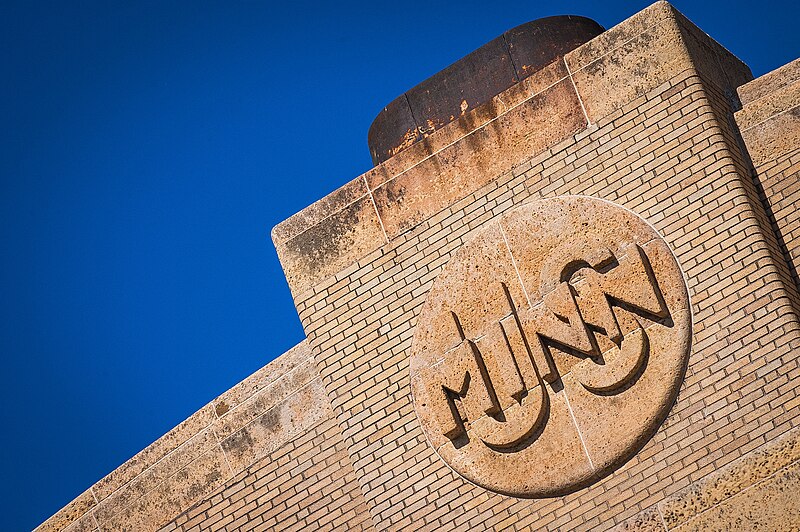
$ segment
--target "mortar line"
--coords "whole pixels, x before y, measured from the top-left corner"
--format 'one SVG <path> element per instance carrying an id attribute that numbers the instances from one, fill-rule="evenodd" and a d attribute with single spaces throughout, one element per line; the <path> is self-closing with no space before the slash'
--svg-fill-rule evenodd
<path id="1" fill-rule="evenodd" d="M 385 239 L 385 241 L 388 245 L 389 242 L 388 235 L 379 212 L 377 206 L 373 193 L 369 186 L 366 175 L 362 175 L 363 180 L 374 209 Z"/>
<path id="2" fill-rule="evenodd" d="M 587 124 L 587 128 L 592 125 L 579 92 L 576 85 L 569 66 L 566 60 L 566 56 L 562 56 L 562 60 L 568 73 L 568 76 L 570 80 L 583 113 Z"/>
<path id="3" fill-rule="evenodd" d="M 512 57 L 510 46 L 506 38 L 506 33 L 503 33 L 501 37 L 502 37 L 505 50 L 508 56 L 512 66 L 516 79 L 516 83 L 522 82 L 523 78 L 521 78 L 520 73 L 515 63 L 513 56 Z"/>
<path id="4" fill-rule="evenodd" d="M 229 460 L 227 454 L 225 450 L 221 445 L 222 441 L 216 429 L 212 423 L 211 430 L 217 442 L 217 445 L 222 453 L 225 461 L 229 468 L 231 475 L 230 479 L 234 477 L 236 473 L 235 473 Z"/>
<path id="5" fill-rule="evenodd" d="M 669 529 L 664 518 L 659 504 L 657 502 L 655 506 L 655 507 L 665 531 L 668 531 Z"/>
<path id="6" fill-rule="evenodd" d="M 590 456 L 583 437 L 572 409 L 566 392 L 566 386 L 564 386 L 562 390 L 567 408 L 568 408 L 569 413 L 577 432 L 581 443 L 581 445 L 588 460 L 591 468 L 594 473 L 596 471 L 595 467 Z"/>
<path id="7" fill-rule="evenodd" d="M 524 294 L 529 307 L 532 308 L 531 301 L 526 288 L 519 271 L 516 261 L 512 252 L 505 232 L 500 221 L 498 220 L 498 225 L 500 229 L 506 248 L 511 258 L 512 264 L 514 268 L 519 282 Z"/>

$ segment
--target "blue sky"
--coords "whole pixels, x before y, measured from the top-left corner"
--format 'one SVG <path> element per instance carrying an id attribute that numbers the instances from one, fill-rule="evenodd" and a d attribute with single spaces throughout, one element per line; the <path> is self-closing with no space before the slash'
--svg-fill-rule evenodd
<path id="1" fill-rule="evenodd" d="M 645 7 L 649 2 L 517 2 L 464 0 L 452 4 L 355 2 L 3 2 L 0 8 L 0 120 L 0 232 L 3 251 L 0 263 L 0 333 L 5 379 L 0 391 L 2 529 L 28 530 L 206 403 L 304 338 L 268 232 L 272 226 L 371 167 L 365 136 L 375 114 L 391 99 L 509 28 L 539 17 L 560 14 L 582 14 L 610 27 Z M 800 56 L 797 2 L 709 1 L 675 1 L 677 8 L 761 74 Z"/>

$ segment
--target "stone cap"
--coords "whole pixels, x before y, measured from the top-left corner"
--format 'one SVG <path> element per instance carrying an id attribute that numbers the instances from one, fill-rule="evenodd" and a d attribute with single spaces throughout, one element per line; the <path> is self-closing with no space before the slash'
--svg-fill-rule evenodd
<path id="1" fill-rule="evenodd" d="M 578 16 L 563 15 L 543 18 L 520 25 L 507 31 L 401 95 L 384 107 L 371 124 L 368 134 L 368 143 L 373 162 L 376 166 L 468 112 L 484 104 L 497 95 L 602 33 L 605 29 L 592 19 Z"/>
<path id="2" fill-rule="evenodd" d="M 770 95 L 780 90 L 793 85 L 800 80 L 800 58 L 799 58 L 755 79 L 739 87 L 737 90 L 741 103 L 745 106 Z"/>
<path id="3" fill-rule="evenodd" d="M 797 149 L 800 144 L 800 59 L 797 59 L 738 88 L 738 93 L 743 106 L 735 115 L 735 120 L 748 149 L 748 154 L 755 167 L 771 162 Z"/>

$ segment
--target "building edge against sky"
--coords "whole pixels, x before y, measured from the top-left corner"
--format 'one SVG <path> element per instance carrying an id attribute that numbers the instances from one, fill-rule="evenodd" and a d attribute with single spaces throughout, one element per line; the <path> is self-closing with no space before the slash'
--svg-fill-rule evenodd
<path id="1" fill-rule="evenodd" d="M 315 528 L 330 529 L 479 528 L 621 528 L 629 530 L 695 530 L 760 525 L 764 530 L 800 528 L 799 351 L 800 343 L 800 219 L 794 206 L 800 195 L 800 64 L 797 60 L 754 81 L 747 67 L 665 2 L 659 2 L 603 33 L 437 129 L 278 226 L 271 233 L 308 338 L 218 398 L 90 488 L 40 526 L 38 530 L 145 530 Z M 479 487 L 454 472 L 436 453 L 423 433 L 411 400 L 409 354 L 420 314 L 433 283 L 459 249 L 493 222 L 534 200 L 569 195 L 591 196 L 623 206 L 650 223 L 670 247 L 682 269 L 688 289 L 692 322 L 691 351 L 677 398 L 657 430 L 607 476 L 562 496 L 539 499 L 514 498 Z"/>

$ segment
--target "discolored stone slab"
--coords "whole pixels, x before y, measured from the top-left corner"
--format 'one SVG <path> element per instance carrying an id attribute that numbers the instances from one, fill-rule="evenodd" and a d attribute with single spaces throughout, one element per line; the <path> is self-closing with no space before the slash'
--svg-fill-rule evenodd
<path id="1" fill-rule="evenodd" d="M 153 490 L 159 485 L 180 472 L 215 447 L 218 447 L 216 437 L 210 429 L 205 429 L 136 477 L 105 498 L 100 501 L 94 513 L 99 523 L 111 522 L 116 515 L 135 505 L 137 501 L 151 496 Z"/>
<path id="2" fill-rule="evenodd" d="M 565 54 L 566 61 L 571 71 L 575 72 L 604 55 L 619 48 L 649 28 L 674 19 L 674 9 L 667 1 L 658 1 L 650 6 L 604 32 L 590 41 L 578 47 L 572 52 Z"/>
<path id="3" fill-rule="evenodd" d="M 774 116 L 790 109 L 800 107 L 800 81 L 786 86 L 747 105 L 741 110 L 736 113 L 736 120 L 738 125 L 741 130 L 746 130 L 765 121 Z"/>
<path id="4" fill-rule="evenodd" d="M 769 532 L 783 530 L 789 531 L 800 530 L 800 497 L 797 492 L 800 488 L 800 462 L 795 462 L 762 482 L 724 501 L 680 526 L 669 529 L 681 532 L 698 532 L 712 530 L 724 530 L 733 532 L 758 531 Z"/>
<path id="5" fill-rule="evenodd" d="M 230 469 L 219 445 L 215 445 L 196 459 L 161 482 L 156 484 L 141 497 L 121 508 L 110 517 L 97 515 L 98 524 L 102 530 L 135 531 L 147 531 L 156 530 L 175 515 L 187 509 L 194 503 L 206 496 L 223 484 L 225 479 L 230 476 Z"/>
<path id="6" fill-rule="evenodd" d="M 312 228 L 327 217 L 334 215 L 353 203 L 367 195 L 366 183 L 363 178 L 356 178 L 307 207 L 274 227 L 271 233 L 273 241 L 276 245 L 281 244 Z"/>
<path id="7" fill-rule="evenodd" d="M 800 105 L 776 115 L 742 132 L 742 136 L 747 146 L 750 157 L 756 167 L 769 163 L 778 156 L 794 151 L 800 144 Z"/>
<path id="8" fill-rule="evenodd" d="M 312 358 L 311 351 L 308 342 L 304 340 L 239 383 L 235 385 L 213 401 L 212 405 L 217 417 L 223 417 L 238 406 L 273 385 L 276 381 L 286 379 L 287 375 L 296 371 L 306 372 L 306 368 Z"/>
<path id="9" fill-rule="evenodd" d="M 202 431 L 212 423 L 215 417 L 212 405 L 207 405 L 200 410 L 115 470 L 95 484 L 93 488 L 97 497 L 101 501 L 109 496 L 115 491 L 138 476 L 144 471 L 149 468 Z"/>
<path id="10" fill-rule="evenodd" d="M 368 253 L 387 243 L 372 201 L 369 196 L 364 196 L 335 212 L 284 243 L 276 242 L 276 248 L 292 293 L 297 296 L 321 281 L 343 269 Z"/>
<path id="11" fill-rule="evenodd" d="M 459 199 L 469 194 L 510 169 L 519 161 L 530 158 L 584 128 L 586 123 L 572 84 L 565 79 L 531 98 L 479 129 L 375 189 L 374 194 L 376 205 L 388 237 L 392 239 Z"/>
<path id="12" fill-rule="evenodd" d="M 795 429 L 783 436 L 696 483 L 659 504 L 659 508 L 667 526 L 671 529 L 687 523 L 695 517 L 727 500 L 733 496 L 750 488 L 800 460 L 800 429 Z"/>
<path id="13" fill-rule="evenodd" d="M 463 116 L 471 110 L 482 107 L 493 98 L 548 65 L 561 59 L 565 54 L 603 32 L 603 28 L 590 19 L 574 16 L 556 16 L 541 19 L 524 24 L 510 30 L 409 90 L 386 106 L 377 116 L 369 129 L 368 142 L 374 163 L 378 164 L 412 147 L 415 143 Z"/>
<path id="14" fill-rule="evenodd" d="M 424 136 L 422 141 L 406 149 L 364 174 L 369 188 L 373 190 L 393 178 L 414 167 L 429 157 L 456 142 L 534 96 L 546 90 L 567 77 L 568 73 L 564 61 L 560 59 L 540 69 L 487 102 L 464 113 L 434 132 Z"/>
<path id="15" fill-rule="evenodd" d="M 658 21 L 656 25 L 648 25 L 640 34 L 629 34 L 634 28 L 625 27 L 626 34 L 619 36 L 621 42 L 618 47 L 584 64 L 588 57 L 594 56 L 582 47 L 566 56 L 578 92 L 591 122 L 595 122 L 638 97 L 654 89 L 683 71 L 693 67 L 681 30 L 669 6 L 658 4 L 645 11 L 657 15 L 652 22 Z"/>
<path id="16" fill-rule="evenodd" d="M 214 423 L 214 429 L 219 437 L 223 439 L 240 429 L 286 398 L 318 377 L 318 373 L 312 357 L 308 357 L 301 363 L 295 366 L 291 370 L 261 389 L 246 400 L 220 415 L 220 419 Z"/>
<path id="17" fill-rule="evenodd" d="M 656 231 L 637 215 L 611 203 L 586 197 L 567 196 L 533 202 L 506 213 L 459 249 L 435 281 L 422 310 L 412 344 L 409 364 L 414 405 L 421 427 L 441 458 L 465 478 L 490 490 L 521 497 L 549 497 L 573 491 L 605 475 L 631 457 L 660 425 L 673 403 L 686 368 L 691 335 L 688 292 L 678 262 Z M 604 344 L 596 338 L 609 337 Z"/>
<path id="18" fill-rule="evenodd" d="M 271 407 L 250 423 L 223 439 L 221 445 L 234 472 L 239 472 L 281 445 L 299 432 L 310 429 L 315 423 L 330 413 L 326 395 L 319 379 L 315 379 Z"/>

